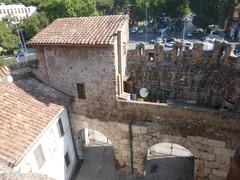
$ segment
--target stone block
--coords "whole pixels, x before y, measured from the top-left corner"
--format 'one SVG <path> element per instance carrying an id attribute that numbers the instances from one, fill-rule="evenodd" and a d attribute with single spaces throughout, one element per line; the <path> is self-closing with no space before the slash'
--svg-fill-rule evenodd
<path id="1" fill-rule="evenodd" d="M 215 159 L 215 155 L 210 153 L 204 152 L 200 152 L 201 156 L 201 158 L 206 160 L 210 160 L 210 161 Z"/>
<path id="2" fill-rule="evenodd" d="M 215 147 L 220 147 L 218 148 L 222 147 L 225 147 L 226 143 L 224 141 L 220 141 L 209 139 L 208 139 L 206 143 L 207 145 Z"/>
<path id="3" fill-rule="evenodd" d="M 218 170 L 214 169 L 212 170 L 212 174 L 217 176 L 220 177 L 226 178 L 228 172 Z"/>

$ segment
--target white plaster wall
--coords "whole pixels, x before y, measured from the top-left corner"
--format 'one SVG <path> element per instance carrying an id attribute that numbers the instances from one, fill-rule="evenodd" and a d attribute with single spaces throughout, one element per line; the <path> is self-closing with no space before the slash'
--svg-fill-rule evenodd
<path id="1" fill-rule="evenodd" d="M 10 15 L 12 17 L 16 17 L 17 19 L 17 23 L 20 20 L 26 19 L 28 17 L 37 12 L 36 7 L 32 6 L 29 6 L 27 7 L 21 4 L 9 4 L 11 5 L 0 4 L 0 19 L 4 18 L 6 16 Z"/>
<path id="2" fill-rule="evenodd" d="M 58 180 L 66 180 L 70 177 L 73 172 L 76 163 L 76 159 L 71 133 L 68 116 L 66 109 L 62 109 L 64 110 L 57 116 L 55 120 L 53 120 L 49 126 L 45 131 L 39 138 L 21 161 L 14 169 L 18 170 L 22 172 L 26 172 L 30 171 L 34 172 L 48 175 L 48 176 Z M 34 151 L 38 146 L 40 143 L 45 157 L 45 162 L 41 168 L 39 169 L 34 155 Z M 59 135 L 57 126 L 59 117 L 61 117 L 65 134 L 61 138 Z M 68 151 L 69 156 L 71 164 L 67 168 L 65 164 L 64 155 Z"/>

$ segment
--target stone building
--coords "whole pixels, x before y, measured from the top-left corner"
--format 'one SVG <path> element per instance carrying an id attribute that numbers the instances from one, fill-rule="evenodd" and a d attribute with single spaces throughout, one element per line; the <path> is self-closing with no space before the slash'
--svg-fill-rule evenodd
<path id="1" fill-rule="evenodd" d="M 128 16 L 121 15 L 117 16 L 107 16 L 58 19 L 34 37 L 30 42 L 36 48 L 37 58 L 35 67 L 29 67 L 32 75 L 46 85 L 58 90 L 72 98 L 72 102 L 67 109 L 69 114 L 77 157 L 82 158 L 83 141 L 82 132 L 86 128 L 96 130 L 102 133 L 111 141 L 119 167 L 129 167 L 135 173 L 143 174 L 148 160 L 149 149 L 157 144 L 166 143 L 177 144 L 189 150 L 193 156 L 192 174 L 196 180 L 217 179 L 226 179 L 230 167 L 231 159 L 240 145 L 240 117 L 237 111 L 239 99 L 239 60 L 231 56 L 231 47 L 227 44 L 222 43 L 215 45 L 211 53 L 203 52 L 201 44 L 195 44 L 193 50 L 185 51 L 178 45 L 171 51 L 165 51 L 157 44 L 153 50 L 147 50 L 141 45 L 135 50 L 127 51 L 128 37 Z M 174 89 L 168 93 L 171 99 L 201 102 L 209 102 L 213 105 L 217 102 L 221 107 L 224 101 L 219 101 L 219 95 L 231 103 L 226 105 L 232 112 L 186 103 L 182 104 L 147 102 L 142 102 L 130 100 L 130 93 L 138 87 L 136 82 L 143 77 L 145 83 L 150 83 L 151 77 L 156 84 L 156 79 L 160 79 L 159 84 L 169 89 Z M 224 79 L 217 79 L 215 84 L 214 80 L 210 81 L 207 77 L 215 78 L 224 73 L 228 73 Z M 130 80 L 133 84 L 126 89 L 124 85 L 130 84 Z M 192 77 L 199 71 L 198 78 Z M 207 81 L 202 88 L 202 82 Z M 123 91 L 129 89 L 129 93 Z M 188 83 L 193 81 L 196 84 Z M 215 67 L 213 72 L 211 67 Z M 222 88 L 219 92 L 218 87 Z M 155 68 L 151 75 L 153 67 Z M 235 75 L 227 75 L 233 73 Z"/>

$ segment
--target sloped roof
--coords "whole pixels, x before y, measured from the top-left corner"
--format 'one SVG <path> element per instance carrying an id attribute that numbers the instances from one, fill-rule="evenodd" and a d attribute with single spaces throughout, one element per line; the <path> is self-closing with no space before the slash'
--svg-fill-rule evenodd
<path id="1" fill-rule="evenodd" d="M 40 32 L 29 41 L 30 44 L 35 45 L 49 45 L 47 44 L 56 45 L 58 44 L 63 45 L 109 45 L 113 44 L 114 40 L 113 36 L 118 32 L 126 20 L 128 20 L 128 15 L 112 15 L 110 16 L 101 16 L 89 17 L 67 18 L 62 18 L 56 20 L 47 27 Z"/>
<path id="2" fill-rule="evenodd" d="M 0 128 L 0 159 L 14 165 L 22 156 L 27 149 L 48 125 L 54 118 L 59 113 L 63 110 L 64 106 L 68 104 L 70 100 L 70 98 L 54 89 L 47 86 L 34 79 L 30 78 L 16 81 L 12 83 L 7 83 L 0 85 Z"/>

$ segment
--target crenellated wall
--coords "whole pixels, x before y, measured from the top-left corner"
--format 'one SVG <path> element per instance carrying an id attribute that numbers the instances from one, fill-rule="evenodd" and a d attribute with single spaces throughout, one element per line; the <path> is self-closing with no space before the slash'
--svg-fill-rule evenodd
<path id="1" fill-rule="evenodd" d="M 226 107 L 232 110 L 240 107 L 240 58 L 232 56 L 232 49 L 231 44 L 223 42 L 215 41 L 215 43 L 212 51 L 203 51 L 203 43 L 195 43 L 192 50 L 187 49 L 182 51 L 182 44 L 178 41 L 172 50 L 164 50 L 163 46 L 159 44 L 155 44 L 154 49 L 145 49 L 145 44 L 140 44 L 136 46 L 136 49 L 132 50 L 128 50 L 128 59 L 127 74 L 129 75 L 132 82 L 132 93 L 138 94 L 140 89 L 143 87 L 147 87 L 150 91 L 153 90 L 160 92 L 160 96 L 158 93 L 158 98 L 164 102 L 168 99 L 184 101 L 190 101 L 198 103 L 211 105 L 218 108 L 221 107 Z M 161 92 L 167 92 L 167 97 L 162 95 Z"/>

